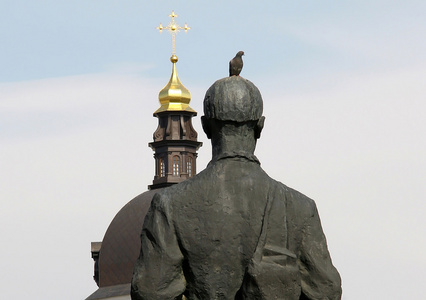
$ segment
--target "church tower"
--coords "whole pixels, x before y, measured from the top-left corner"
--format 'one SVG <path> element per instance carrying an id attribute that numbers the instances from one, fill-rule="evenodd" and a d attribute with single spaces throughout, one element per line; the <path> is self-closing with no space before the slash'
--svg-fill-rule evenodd
<path id="1" fill-rule="evenodd" d="M 192 117 L 198 113 L 189 106 L 191 98 L 190 92 L 183 86 L 178 77 L 177 72 L 176 65 L 178 58 L 174 53 L 170 59 L 173 65 L 171 77 L 168 83 L 159 93 L 159 99 L 161 107 L 154 112 L 154 116 L 158 118 L 158 126 L 153 135 L 153 141 L 148 145 L 154 150 L 155 166 L 155 174 L 153 184 L 149 186 L 149 189 L 154 189 L 162 187 L 166 187 L 192 177 L 196 174 L 196 165 L 197 151 L 203 143 L 197 141 L 197 134 L 192 125 Z"/>
<path id="2" fill-rule="evenodd" d="M 140 237 L 144 219 L 147 213 L 154 195 L 162 189 L 190 178 L 196 174 L 196 165 L 197 151 L 203 143 L 197 141 L 197 134 L 192 125 L 192 118 L 198 113 L 189 106 L 191 98 L 190 92 L 183 86 L 178 77 L 176 66 L 178 59 L 175 52 L 175 32 L 183 28 L 186 32 L 189 28 L 185 23 L 185 27 L 179 27 L 174 21 L 176 14 L 171 12 L 172 22 L 167 27 L 159 26 L 159 30 L 167 29 L 172 32 L 173 52 L 171 57 L 172 67 L 172 73 L 169 81 L 159 94 L 160 108 L 154 112 L 154 117 L 158 117 L 158 126 L 153 135 L 153 142 L 148 144 L 154 150 L 155 170 L 153 184 L 149 186 L 149 190 L 142 193 L 127 203 L 116 215 L 107 229 L 102 242 L 91 242 L 92 257 L 95 263 L 93 278 L 99 288 L 85 300 L 100 300 L 110 299 L 130 300 L 130 284 L 135 263 L 140 253 L 141 242 Z"/>

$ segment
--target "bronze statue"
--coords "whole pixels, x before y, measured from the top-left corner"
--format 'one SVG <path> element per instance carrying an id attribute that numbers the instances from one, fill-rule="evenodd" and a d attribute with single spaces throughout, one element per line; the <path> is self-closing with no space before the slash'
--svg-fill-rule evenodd
<path id="1" fill-rule="evenodd" d="M 254 153 L 257 140 L 260 136 L 264 123 L 262 98 L 258 89 L 249 81 L 239 76 L 232 76 L 217 81 L 207 91 L 204 102 L 203 128 L 212 143 L 213 157 L 207 168 L 193 178 L 163 190 L 154 196 L 150 210 L 145 220 L 141 236 L 141 253 L 134 270 L 131 295 L 133 299 L 180 299 L 184 296 L 189 300 L 226 299 L 341 299 L 341 283 L 339 274 L 332 264 L 314 201 L 302 194 L 269 177 L 262 169 Z"/>

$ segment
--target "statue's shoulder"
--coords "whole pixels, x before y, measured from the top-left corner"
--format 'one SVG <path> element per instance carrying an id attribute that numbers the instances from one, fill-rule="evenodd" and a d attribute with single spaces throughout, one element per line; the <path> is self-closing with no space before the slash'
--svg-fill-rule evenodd
<path id="1" fill-rule="evenodd" d="M 292 207 L 294 209 L 299 213 L 303 213 L 309 216 L 313 215 L 316 210 L 316 206 L 315 201 L 302 193 L 276 180 L 276 184 L 281 193 L 285 195 L 285 198 L 288 206 Z"/>
<path id="2" fill-rule="evenodd" d="M 155 210 L 164 211 L 170 201 L 170 198 L 167 192 L 167 189 L 161 189 L 153 196 L 150 207 L 150 210 Z"/>

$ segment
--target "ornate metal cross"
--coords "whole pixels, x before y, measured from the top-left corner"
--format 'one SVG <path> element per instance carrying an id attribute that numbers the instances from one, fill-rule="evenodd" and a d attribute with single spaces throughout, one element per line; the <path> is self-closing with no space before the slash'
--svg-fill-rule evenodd
<path id="1" fill-rule="evenodd" d="M 172 34 L 172 55 L 176 55 L 175 46 L 175 34 L 180 30 L 184 29 L 185 30 L 185 34 L 191 28 L 185 23 L 184 27 L 180 27 L 179 25 L 175 23 L 175 17 L 178 17 L 178 15 L 174 13 L 174 11 L 172 11 L 172 13 L 168 16 L 172 18 L 172 19 L 171 23 L 168 26 L 164 27 L 163 26 L 160 22 L 160 26 L 156 27 L 160 32 L 161 33 L 163 29 L 165 30 L 169 30 Z"/>

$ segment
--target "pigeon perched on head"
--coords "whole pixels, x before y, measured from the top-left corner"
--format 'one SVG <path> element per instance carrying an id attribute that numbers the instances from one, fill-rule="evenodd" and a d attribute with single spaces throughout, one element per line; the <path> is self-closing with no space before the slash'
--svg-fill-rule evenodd
<path id="1" fill-rule="evenodd" d="M 239 76 L 240 73 L 243 67 L 243 62 L 242 57 L 244 54 L 244 52 L 243 51 L 239 51 L 236 55 L 229 63 L 229 76 Z"/>

